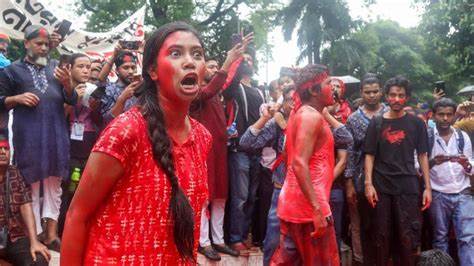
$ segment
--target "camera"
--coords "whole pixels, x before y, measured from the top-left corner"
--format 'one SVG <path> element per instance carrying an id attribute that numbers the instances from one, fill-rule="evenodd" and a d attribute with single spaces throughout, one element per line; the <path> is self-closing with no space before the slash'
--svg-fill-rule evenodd
<path id="1" fill-rule="evenodd" d="M 120 40 L 119 43 L 121 45 L 122 49 L 129 50 L 138 50 L 140 45 L 140 41 L 128 41 Z"/>

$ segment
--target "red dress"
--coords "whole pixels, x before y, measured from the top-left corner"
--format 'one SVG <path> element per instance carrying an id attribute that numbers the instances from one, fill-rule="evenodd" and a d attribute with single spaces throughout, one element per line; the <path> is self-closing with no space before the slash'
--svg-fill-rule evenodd
<path id="1" fill-rule="evenodd" d="M 119 160 L 124 169 L 124 174 L 116 183 L 109 196 L 100 207 L 90 226 L 89 237 L 85 255 L 85 265 L 186 265 L 185 261 L 180 258 L 173 239 L 173 224 L 169 210 L 171 187 L 167 178 L 163 171 L 153 160 L 151 144 L 147 135 L 147 123 L 137 108 L 133 108 L 116 119 L 105 129 L 95 146 L 92 152 L 102 152 Z M 176 172 L 181 186 L 190 201 L 195 215 L 194 227 L 195 250 L 194 255 L 197 259 L 197 248 L 200 228 L 201 210 L 208 196 L 206 159 L 211 146 L 211 137 L 207 130 L 195 120 L 191 119 L 192 130 L 186 142 L 181 145 L 173 142 L 173 154 Z"/>

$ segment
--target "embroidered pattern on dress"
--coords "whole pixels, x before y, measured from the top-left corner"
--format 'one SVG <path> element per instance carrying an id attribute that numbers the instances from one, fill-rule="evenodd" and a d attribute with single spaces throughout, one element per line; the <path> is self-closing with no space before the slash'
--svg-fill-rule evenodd
<path id="1" fill-rule="evenodd" d="M 26 64 L 30 72 L 33 79 L 34 88 L 44 94 L 46 93 L 48 86 L 48 81 L 46 75 L 46 69 L 45 67 L 41 67 L 35 66 L 31 64 Z"/>

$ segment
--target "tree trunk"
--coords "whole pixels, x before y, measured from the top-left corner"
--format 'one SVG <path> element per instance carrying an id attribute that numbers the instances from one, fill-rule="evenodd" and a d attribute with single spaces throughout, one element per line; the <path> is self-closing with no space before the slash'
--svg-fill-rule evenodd
<path id="1" fill-rule="evenodd" d="M 314 61 L 315 64 L 319 64 L 321 63 L 320 52 L 320 42 L 315 42 L 317 41 L 313 42 L 313 47 L 312 49 Z"/>

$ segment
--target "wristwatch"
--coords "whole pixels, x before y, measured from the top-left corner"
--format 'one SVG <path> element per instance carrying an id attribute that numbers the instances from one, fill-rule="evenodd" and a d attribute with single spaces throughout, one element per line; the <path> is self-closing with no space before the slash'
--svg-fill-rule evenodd
<path id="1" fill-rule="evenodd" d="M 469 163 L 467 167 L 468 168 L 464 170 L 466 170 L 466 172 L 470 173 L 472 169 L 472 165 Z"/>

